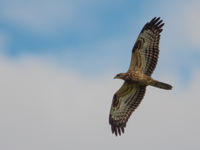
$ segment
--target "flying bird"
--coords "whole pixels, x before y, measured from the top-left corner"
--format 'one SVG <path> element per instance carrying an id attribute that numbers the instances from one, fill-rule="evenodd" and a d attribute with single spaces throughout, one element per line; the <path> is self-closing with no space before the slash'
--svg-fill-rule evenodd
<path id="1" fill-rule="evenodd" d="M 160 33 L 162 32 L 162 28 L 164 24 L 160 18 L 154 17 L 151 21 L 146 23 L 140 33 L 138 37 L 132 50 L 132 55 L 130 65 L 128 71 L 125 73 L 120 73 L 115 76 L 114 79 L 120 79 L 124 80 L 124 82 L 120 89 L 114 94 L 110 111 L 109 119 L 109 123 L 111 126 L 112 134 L 113 132 L 116 136 L 122 134 L 120 133 L 124 133 L 124 129 L 129 118 L 132 113 L 138 106 L 143 98 L 145 94 L 146 88 L 148 85 L 159 88 L 167 90 L 173 89 L 171 85 L 158 81 L 152 78 L 151 76 L 156 66 L 158 59 L 159 51 L 159 47 Z"/>

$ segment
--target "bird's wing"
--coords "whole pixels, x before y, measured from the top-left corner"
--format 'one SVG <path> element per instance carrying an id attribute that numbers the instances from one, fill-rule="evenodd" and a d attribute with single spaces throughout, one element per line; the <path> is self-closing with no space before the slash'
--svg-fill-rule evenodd
<path id="1" fill-rule="evenodd" d="M 124 82 L 124 83 L 120 89 L 114 94 L 112 103 L 110 111 L 109 122 L 111 126 L 112 132 L 113 133 L 115 133 L 115 135 L 121 135 L 121 132 L 124 132 L 124 127 L 126 126 L 126 122 L 127 122 L 129 118 L 132 113 L 137 107 L 140 103 L 143 98 L 144 94 L 145 94 L 146 86 L 142 86 L 137 84 L 127 83 L 129 82 Z"/>
<path id="2" fill-rule="evenodd" d="M 155 16 L 150 22 L 146 23 L 138 37 L 134 46 L 132 50 L 132 55 L 129 71 L 139 71 L 145 74 L 150 76 L 153 72 L 156 66 L 158 58 L 159 52 L 159 47 L 160 33 L 162 32 L 162 28 L 164 24 L 160 18 L 161 17 L 157 18 Z"/>

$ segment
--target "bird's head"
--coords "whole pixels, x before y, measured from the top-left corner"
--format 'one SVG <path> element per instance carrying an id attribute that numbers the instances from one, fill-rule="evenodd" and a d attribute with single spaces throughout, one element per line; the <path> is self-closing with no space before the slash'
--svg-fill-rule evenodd
<path id="1" fill-rule="evenodd" d="M 121 73 L 117 74 L 114 78 L 115 79 L 121 79 L 125 80 L 127 76 L 127 73 Z"/>

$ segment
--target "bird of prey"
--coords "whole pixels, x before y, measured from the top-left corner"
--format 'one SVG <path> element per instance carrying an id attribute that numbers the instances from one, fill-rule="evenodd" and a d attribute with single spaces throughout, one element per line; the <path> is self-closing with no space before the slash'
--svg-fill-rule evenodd
<path id="1" fill-rule="evenodd" d="M 151 21 L 146 23 L 140 33 L 138 37 L 132 50 L 132 56 L 130 65 L 128 71 L 125 73 L 120 73 L 115 76 L 114 79 L 120 79 L 124 80 L 124 82 L 120 89 L 114 94 L 110 111 L 109 120 L 111 127 L 112 133 L 115 133 L 116 136 L 124 133 L 124 129 L 129 118 L 133 111 L 137 108 L 144 96 L 146 88 L 148 85 L 163 89 L 169 90 L 173 87 L 170 85 L 153 79 L 151 76 L 156 66 L 158 59 L 159 51 L 159 47 L 160 33 L 162 32 L 162 28 L 164 24 L 160 18 L 154 17 Z"/>

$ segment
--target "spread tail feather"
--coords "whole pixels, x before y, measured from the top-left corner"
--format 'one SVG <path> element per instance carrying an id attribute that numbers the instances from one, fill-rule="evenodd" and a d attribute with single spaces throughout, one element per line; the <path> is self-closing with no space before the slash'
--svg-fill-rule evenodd
<path id="1" fill-rule="evenodd" d="M 172 88 L 172 86 L 166 83 L 165 83 L 158 81 L 154 81 L 154 84 L 153 82 L 152 86 L 157 87 L 162 89 L 171 90 Z"/>

